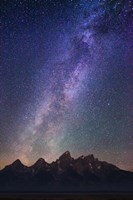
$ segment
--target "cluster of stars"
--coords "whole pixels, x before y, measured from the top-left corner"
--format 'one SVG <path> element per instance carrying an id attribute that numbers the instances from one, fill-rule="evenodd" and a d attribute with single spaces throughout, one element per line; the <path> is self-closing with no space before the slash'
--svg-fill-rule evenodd
<path id="1" fill-rule="evenodd" d="M 131 43 L 132 39 L 131 13 L 132 9 L 132 1 L 105 1 L 69 0 L 65 1 L 55 0 L 35 0 L 31 1 L 23 0 L 10 1 L 2 0 L 2 24 L 3 28 L 2 33 L 2 78 L 0 81 L 1 104 L 0 147 L 0 168 L 19 157 L 24 164 L 31 164 L 40 157 L 44 157 L 49 162 L 53 161 L 60 155 L 67 150 L 71 151 L 73 156 L 93 154 L 100 159 L 111 162 L 119 167 L 129 170 L 133 170 L 132 149 L 132 126 L 133 106 L 131 99 L 133 98 L 131 89 L 132 87 L 132 47 Z"/>

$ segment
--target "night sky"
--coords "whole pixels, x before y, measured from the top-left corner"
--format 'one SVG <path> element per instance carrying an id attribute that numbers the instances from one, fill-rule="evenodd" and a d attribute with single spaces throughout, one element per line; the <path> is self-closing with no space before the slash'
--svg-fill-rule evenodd
<path id="1" fill-rule="evenodd" d="M 123 169 L 129 170 L 133 170 L 133 60 L 132 54 L 133 50 L 133 9 L 132 0 L 27 0 L 1 0 L 1 55 L 0 78 L 0 168 L 1 168 L 19 158 L 24 164 L 29 165 L 33 164 L 38 158 L 43 157 L 47 162 L 51 162 L 57 159 L 65 151 L 69 150 L 74 158 L 83 155 L 93 154 L 98 158 L 114 164 Z"/>

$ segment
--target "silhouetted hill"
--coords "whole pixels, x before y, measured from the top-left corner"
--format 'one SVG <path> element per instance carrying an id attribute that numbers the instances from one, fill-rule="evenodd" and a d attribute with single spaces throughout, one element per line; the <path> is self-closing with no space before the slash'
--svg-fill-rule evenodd
<path id="1" fill-rule="evenodd" d="M 32 166 L 28 167 L 22 164 L 20 160 L 17 160 L 10 165 L 6 166 L 3 170 L 0 171 L 0 191 L 18 191 L 16 190 L 25 191 L 71 191 L 98 191 L 102 190 L 107 191 L 133 191 L 132 187 L 133 185 L 133 172 L 124 171 L 113 165 L 104 161 L 100 161 L 92 155 L 82 156 L 76 159 L 72 158 L 70 152 L 68 151 L 62 155 L 54 162 L 50 164 L 46 162 L 42 157 Z"/>

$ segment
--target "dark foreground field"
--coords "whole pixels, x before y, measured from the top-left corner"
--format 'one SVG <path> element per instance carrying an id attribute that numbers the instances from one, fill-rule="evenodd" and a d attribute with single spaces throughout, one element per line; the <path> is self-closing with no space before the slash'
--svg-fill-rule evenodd
<path id="1" fill-rule="evenodd" d="M 0 194 L 0 199 L 3 200 L 133 200 L 133 194 L 38 194 L 34 193 L 36 194 Z"/>

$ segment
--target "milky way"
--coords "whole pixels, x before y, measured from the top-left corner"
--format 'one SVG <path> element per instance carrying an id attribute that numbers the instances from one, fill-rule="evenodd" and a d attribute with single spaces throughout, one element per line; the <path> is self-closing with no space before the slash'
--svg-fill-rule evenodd
<path id="1" fill-rule="evenodd" d="M 2 0 L 2 22 L 3 28 L 1 32 L 2 40 L 2 77 L 0 81 L 0 100 L 1 104 L 0 121 L 0 167 L 2 167 L 18 158 L 24 163 L 30 165 L 36 161 L 39 157 L 43 157 L 49 162 L 57 159 L 61 154 L 67 150 L 71 152 L 74 157 L 82 155 L 93 154 L 100 159 L 110 162 L 124 169 L 133 170 L 133 125 L 132 121 L 133 117 L 133 71 L 132 58 L 133 42 L 132 12 L 133 8 L 131 0 L 119 1 L 86 1 L 87 0 L 80 1 L 68 0 L 64 2 L 59 0 L 47 1 L 40 0 L 26 1 L 11 1 Z"/>

